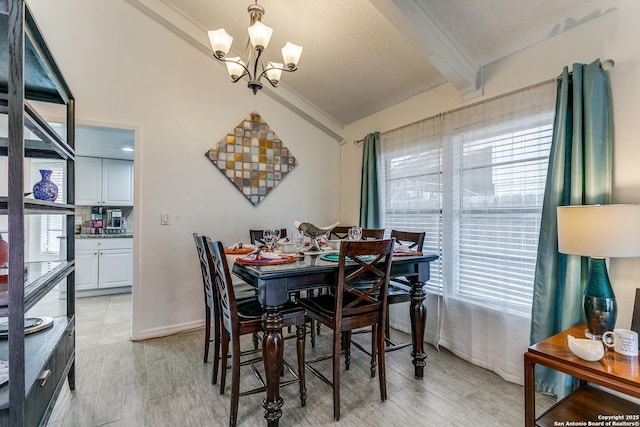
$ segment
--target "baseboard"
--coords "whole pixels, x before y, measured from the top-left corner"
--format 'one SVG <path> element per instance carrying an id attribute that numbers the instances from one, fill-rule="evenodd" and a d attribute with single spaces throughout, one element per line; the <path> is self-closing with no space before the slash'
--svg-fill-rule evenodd
<path id="1" fill-rule="evenodd" d="M 126 287 L 108 288 L 98 289 L 80 290 L 76 290 L 76 298 L 99 296 L 109 295 L 116 294 L 129 293 L 133 292 L 131 286 L 124 286 Z M 66 290 L 64 291 L 60 291 L 59 295 L 59 299 L 66 299 Z"/>
<path id="2" fill-rule="evenodd" d="M 140 330 L 136 337 L 131 339 L 134 341 L 138 341 L 155 338 L 158 338 L 203 328 L 205 324 L 203 319 L 198 321 L 188 322 L 180 324 L 170 325 L 154 328 Z"/>

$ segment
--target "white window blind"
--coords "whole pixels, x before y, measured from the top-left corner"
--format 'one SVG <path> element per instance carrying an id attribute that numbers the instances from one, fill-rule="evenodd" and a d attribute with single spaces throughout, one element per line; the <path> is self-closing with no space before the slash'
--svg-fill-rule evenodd
<path id="1" fill-rule="evenodd" d="M 435 117 L 399 130 L 383 134 L 381 138 L 385 205 L 384 227 L 388 230 L 426 231 L 425 251 L 441 255 L 439 263 L 432 265 L 432 275 L 427 287 L 464 300 L 501 305 L 522 312 L 530 310 L 540 220 L 553 122 L 554 94 L 553 83 L 542 87 L 532 88 Z"/>
<path id="2" fill-rule="evenodd" d="M 460 147 L 462 156 L 459 188 L 454 189 L 460 198 L 460 210 L 453 222 L 459 230 L 457 251 L 458 295 L 482 301 L 500 302 L 509 301 L 514 308 L 526 311 L 530 309 L 540 222 L 552 128 L 552 115 L 502 125 L 493 126 L 463 135 Z"/>
<path id="3" fill-rule="evenodd" d="M 396 230 L 426 233 L 424 247 L 431 252 L 440 252 L 442 235 L 442 124 L 439 116 L 381 136 L 382 175 L 385 205 L 383 211 L 383 222 L 385 230 L 389 234 L 391 230 Z M 442 286 L 442 256 L 438 261 L 431 264 L 431 278 L 428 283 L 429 287 L 437 289 Z"/>

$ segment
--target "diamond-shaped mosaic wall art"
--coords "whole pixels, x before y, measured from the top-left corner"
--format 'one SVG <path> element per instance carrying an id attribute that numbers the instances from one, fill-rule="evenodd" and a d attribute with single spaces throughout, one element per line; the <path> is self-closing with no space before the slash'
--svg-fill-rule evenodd
<path id="1" fill-rule="evenodd" d="M 258 113 L 253 113 L 245 119 L 205 154 L 213 163 L 242 193 L 255 207 L 282 181 L 282 179 L 296 167 L 297 161 L 277 135 L 272 131 L 267 123 L 263 121 Z"/>

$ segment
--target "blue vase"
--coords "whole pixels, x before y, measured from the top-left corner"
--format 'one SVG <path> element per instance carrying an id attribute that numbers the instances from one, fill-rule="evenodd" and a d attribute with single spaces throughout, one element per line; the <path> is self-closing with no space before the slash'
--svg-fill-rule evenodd
<path id="1" fill-rule="evenodd" d="M 602 334 L 607 331 L 612 331 L 615 325 L 617 314 L 617 305 L 614 293 L 608 275 L 604 258 L 598 258 L 594 257 L 589 259 L 590 265 L 587 280 L 583 296 L 583 305 L 588 326 L 589 331 L 595 339 L 601 339 Z"/>
<path id="2" fill-rule="evenodd" d="M 57 198 L 58 194 L 58 189 L 57 185 L 50 180 L 52 170 L 41 169 L 40 172 L 42 177 L 41 181 L 37 182 L 33 187 L 33 194 L 35 199 L 48 201 L 55 202 Z"/>

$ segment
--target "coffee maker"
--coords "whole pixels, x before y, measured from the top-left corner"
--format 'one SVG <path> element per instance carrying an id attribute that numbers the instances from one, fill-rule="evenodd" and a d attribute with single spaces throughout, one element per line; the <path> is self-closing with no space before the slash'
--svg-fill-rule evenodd
<path id="1" fill-rule="evenodd" d="M 106 209 L 107 217 L 105 231 L 104 229 L 105 234 L 122 234 L 126 231 L 123 228 L 123 224 L 122 209 Z"/>

